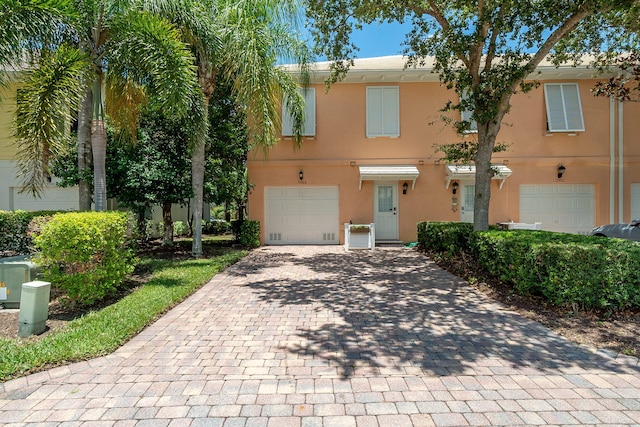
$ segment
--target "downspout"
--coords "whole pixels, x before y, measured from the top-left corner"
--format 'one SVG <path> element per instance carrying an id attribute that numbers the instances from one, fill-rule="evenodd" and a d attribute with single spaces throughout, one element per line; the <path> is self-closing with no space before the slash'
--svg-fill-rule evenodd
<path id="1" fill-rule="evenodd" d="M 619 223 L 624 223 L 624 191 L 625 187 L 624 182 L 624 123 L 623 113 L 624 103 L 618 100 L 618 195 Z"/>
<path id="2" fill-rule="evenodd" d="M 615 143 L 616 129 L 615 106 L 615 98 L 610 96 L 610 165 L 609 163 L 610 172 L 609 176 L 610 188 L 609 192 L 610 196 L 610 218 L 609 223 L 615 223 L 615 187 L 616 189 L 615 180 L 616 176 L 615 171 Z"/>

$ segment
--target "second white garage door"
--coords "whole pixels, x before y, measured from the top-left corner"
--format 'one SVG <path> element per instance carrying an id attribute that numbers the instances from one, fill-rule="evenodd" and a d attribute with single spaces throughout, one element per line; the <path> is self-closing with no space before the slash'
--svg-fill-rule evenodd
<path id="1" fill-rule="evenodd" d="M 299 187 L 265 187 L 265 243 L 270 245 L 289 244 L 339 244 L 339 192 L 338 187 Z"/>
<path id="2" fill-rule="evenodd" d="M 590 184 L 550 184 L 546 185 L 520 185 L 520 222 L 532 223 L 541 221 L 543 230 L 583 234 L 589 232 L 595 225 L 595 186 Z"/>

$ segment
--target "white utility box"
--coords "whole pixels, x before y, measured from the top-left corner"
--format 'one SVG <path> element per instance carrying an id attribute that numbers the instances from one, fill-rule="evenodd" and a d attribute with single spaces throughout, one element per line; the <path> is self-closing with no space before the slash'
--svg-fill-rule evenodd
<path id="1" fill-rule="evenodd" d="M 49 282 L 37 281 L 22 284 L 22 292 L 19 319 L 18 336 L 23 338 L 32 335 L 40 334 L 46 330 L 46 321 L 48 318 L 48 308 L 50 297 L 50 289 L 51 285 Z"/>

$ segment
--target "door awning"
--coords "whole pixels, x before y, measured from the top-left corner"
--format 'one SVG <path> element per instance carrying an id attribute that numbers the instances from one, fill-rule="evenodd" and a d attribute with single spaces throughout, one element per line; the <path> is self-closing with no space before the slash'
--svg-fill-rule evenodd
<path id="1" fill-rule="evenodd" d="M 362 186 L 362 181 L 368 180 L 379 181 L 398 181 L 402 180 L 407 181 L 412 181 L 412 189 L 414 189 L 416 180 L 419 174 L 417 167 L 409 165 L 401 165 L 397 166 L 389 165 L 384 165 L 380 166 L 359 166 L 360 177 L 359 186 L 360 191 Z"/>
<path id="2" fill-rule="evenodd" d="M 475 165 L 446 165 L 447 178 L 446 179 L 446 188 L 448 189 L 451 181 L 457 179 L 461 180 L 466 179 L 466 180 L 475 179 L 475 175 L 476 169 Z M 492 165 L 491 167 L 494 173 L 492 179 L 500 180 L 499 189 L 501 189 L 505 181 L 512 173 L 511 169 L 504 165 Z"/>

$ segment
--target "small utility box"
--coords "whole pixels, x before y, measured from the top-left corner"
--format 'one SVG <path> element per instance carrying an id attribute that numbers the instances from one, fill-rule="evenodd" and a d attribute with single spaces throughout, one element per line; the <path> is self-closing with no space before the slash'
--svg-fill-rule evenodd
<path id="1" fill-rule="evenodd" d="M 22 291 L 19 318 L 18 336 L 23 338 L 44 332 L 46 328 L 46 321 L 48 318 L 48 308 L 50 297 L 50 290 L 51 286 L 50 282 L 36 281 L 24 283 L 22 286 Z"/>
<path id="2" fill-rule="evenodd" d="M 0 303 L 6 308 L 19 308 L 20 306 L 22 284 L 35 279 L 36 273 L 36 265 L 29 260 L 27 256 L 18 256 L 14 257 L 4 258 L 0 259 Z"/>

